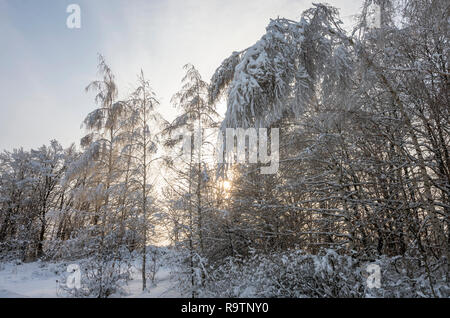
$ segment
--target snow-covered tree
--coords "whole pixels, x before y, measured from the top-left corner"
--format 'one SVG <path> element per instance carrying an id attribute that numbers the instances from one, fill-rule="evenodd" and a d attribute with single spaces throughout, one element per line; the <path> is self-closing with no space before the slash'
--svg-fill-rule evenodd
<path id="1" fill-rule="evenodd" d="M 155 224 L 150 222 L 152 216 L 157 215 L 155 208 L 154 199 L 152 195 L 153 186 L 156 181 L 155 175 L 157 170 L 154 164 L 160 158 L 156 156 L 158 148 L 158 138 L 159 130 L 158 126 L 162 124 L 162 116 L 155 110 L 159 103 L 156 98 L 154 93 L 151 88 L 149 82 L 145 77 L 142 70 L 138 79 L 138 86 L 130 98 L 128 103 L 130 114 L 127 119 L 131 124 L 131 129 L 127 131 L 129 143 L 126 144 L 124 151 L 131 160 L 132 164 L 130 179 L 130 186 L 126 190 L 136 193 L 135 208 L 138 212 L 139 219 L 138 228 L 141 233 L 142 263 L 142 287 L 144 291 L 147 287 L 146 266 L 147 248 L 149 228 L 155 227 Z"/>

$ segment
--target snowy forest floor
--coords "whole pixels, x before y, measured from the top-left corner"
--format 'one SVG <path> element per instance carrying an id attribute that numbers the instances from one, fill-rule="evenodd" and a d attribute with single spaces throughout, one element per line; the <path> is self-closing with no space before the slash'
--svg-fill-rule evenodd
<path id="1" fill-rule="evenodd" d="M 197 285 L 196 296 L 202 298 L 254 298 L 314 298 L 318 297 L 373 298 L 450 297 L 450 286 L 448 282 L 448 272 L 445 258 L 428 264 L 429 271 L 414 258 L 405 256 L 388 257 L 383 255 L 376 259 L 362 261 L 349 255 L 342 255 L 328 248 L 316 255 L 300 250 L 273 253 L 266 255 L 255 254 L 244 259 L 238 258 L 230 258 L 222 264 L 210 265 L 207 259 L 201 259 L 202 268 L 207 268 L 207 279 L 203 285 Z M 92 260 L 85 259 L 58 261 L 47 261 L 23 262 L 11 259 L 0 261 L 0 298 L 50 298 L 77 297 L 66 286 L 69 265 L 79 264 L 81 271 L 81 281 L 84 292 L 94 280 L 85 275 L 90 272 L 86 267 Z M 147 272 L 150 276 L 152 268 L 157 268 L 154 283 L 148 278 L 146 291 L 142 292 L 141 259 L 139 254 L 133 254 L 128 260 L 130 279 L 125 283 L 120 280 L 120 288 L 109 298 L 181 298 L 190 296 L 190 277 L 183 261 L 187 257 L 184 251 L 148 246 L 147 262 Z M 200 279 L 202 272 L 196 271 L 195 279 Z M 378 285 L 374 287 L 376 275 L 378 279 Z M 97 293 L 93 292 L 90 297 L 96 297 Z"/>
<path id="2" fill-rule="evenodd" d="M 59 297 L 58 292 L 61 275 L 67 268 L 70 263 L 64 262 L 56 263 L 44 262 L 40 261 L 28 263 L 15 262 L 0 263 L 0 298 L 55 298 Z M 165 266 L 161 266 L 156 274 L 155 284 L 154 285 L 149 282 L 149 287 L 147 291 L 143 292 L 141 274 L 140 270 L 135 265 L 132 269 L 132 278 L 125 287 L 125 295 L 114 295 L 110 297 L 149 298 L 177 298 L 182 296 L 176 287 L 176 283 L 171 280 L 169 267 Z"/>

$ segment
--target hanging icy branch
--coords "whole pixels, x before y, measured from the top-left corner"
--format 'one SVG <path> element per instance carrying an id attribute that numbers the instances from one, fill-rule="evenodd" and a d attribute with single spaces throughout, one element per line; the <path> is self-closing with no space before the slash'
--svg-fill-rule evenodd
<path id="1" fill-rule="evenodd" d="M 314 88 L 323 76 L 325 71 L 333 73 L 326 65 L 342 65 L 342 63 L 330 63 L 336 56 L 340 62 L 346 59 L 342 56 L 343 49 L 336 55 L 333 47 L 341 42 L 346 38 L 339 26 L 340 21 L 336 18 L 337 10 L 331 7 L 323 5 L 316 5 L 313 9 L 306 11 L 299 22 L 279 18 L 271 21 L 266 29 L 266 33 L 256 44 L 241 52 L 235 52 L 223 62 L 212 77 L 209 97 L 211 102 L 216 102 L 226 91 L 227 95 L 227 109 L 222 129 L 229 127 L 267 127 L 287 114 L 300 115 L 306 103 L 310 101 L 314 92 Z"/>

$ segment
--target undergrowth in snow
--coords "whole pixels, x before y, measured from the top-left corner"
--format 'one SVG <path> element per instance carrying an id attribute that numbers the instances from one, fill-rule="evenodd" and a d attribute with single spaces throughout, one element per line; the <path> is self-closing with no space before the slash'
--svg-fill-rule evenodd
<path id="1" fill-rule="evenodd" d="M 406 257 L 385 257 L 364 261 L 358 260 L 350 255 L 341 255 L 332 250 L 323 250 L 317 255 L 312 255 L 299 250 L 263 255 L 255 253 L 249 258 L 230 258 L 219 264 L 212 264 L 206 259 L 194 254 L 194 286 L 191 279 L 190 254 L 186 251 L 177 251 L 165 248 L 150 248 L 148 255 L 149 265 L 155 272 L 154 281 L 152 270 L 148 272 L 148 289 L 142 292 L 141 265 L 138 255 L 134 255 L 129 271 L 129 279 L 123 282 L 117 290 L 108 297 L 115 298 L 123 297 L 136 298 L 161 298 L 194 297 L 229 297 L 234 298 L 273 297 L 288 298 L 343 297 L 362 298 L 385 297 L 450 297 L 450 289 L 445 280 L 445 267 L 439 263 L 427 265 L 430 271 L 425 270 L 424 265 Z M 78 264 L 81 269 L 82 285 L 84 289 L 87 284 L 95 285 L 95 281 L 88 281 L 85 276 L 87 259 L 77 261 L 41 262 L 24 263 L 20 261 L 11 261 L 0 263 L 0 297 L 51 297 L 95 297 L 96 294 L 70 293 L 66 287 L 67 269 L 70 264 Z M 369 274 L 368 267 L 371 263 L 380 267 L 381 288 L 369 288 L 367 281 Z"/>
<path id="2" fill-rule="evenodd" d="M 295 250 L 267 255 L 255 254 L 251 257 L 246 259 L 236 258 L 229 258 L 221 264 L 209 264 L 205 259 L 201 260 L 202 264 L 196 267 L 205 269 L 203 273 L 196 273 L 195 293 L 199 297 L 251 298 L 255 297 L 270 298 L 303 298 L 342 297 L 349 298 L 446 297 L 450 297 L 450 289 L 446 279 L 446 271 L 445 262 L 433 264 L 427 264 L 429 271 L 415 259 L 406 257 L 390 257 L 382 256 L 377 259 L 362 261 L 349 255 L 341 255 L 330 249 L 321 251 L 318 255 L 312 255 L 299 250 Z M 380 272 L 380 288 L 371 287 L 367 281 L 371 273 L 368 269 L 371 264 L 379 266 Z M 179 279 L 181 289 L 187 293 L 192 291 L 192 287 L 189 277 L 189 272 L 184 272 L 184 278 Z"/>
<path id="3" fill-rule="evenodd" d="M 72 295 L 67 293 L 66 280 L 69 274 L 67 271 L 69 265 L 76 264 L 80 266 L 81 272 L 81 280 L 86 283 L 86 278 L 83 279 L 83 274 L 86 269 L 83 265 L 87 264 L 87 258 L 75 261 L 45 262 L 41 261 L 26 263 L 17 260 L 4 262 L 0 262 L 0 298 L 26 298 L 24 297 L 43 298 L 69 297 Z M 164 257 L 160 258 L 154 281 L 150 283 L 146 291 L 142 291 L 141 268 L 140 259 L 136 258 L 133 259 L 130 269 L 130 280 L 122 284 L 119 292 L 110 295 L 111 298 L 123 297 L 136 298 L 173 298 L 180 297 L 180 295 L 171 279 L 170 270 L 164 262 Z M 149 253 L 148 259 L 152 259 L 151 253 Z"/>

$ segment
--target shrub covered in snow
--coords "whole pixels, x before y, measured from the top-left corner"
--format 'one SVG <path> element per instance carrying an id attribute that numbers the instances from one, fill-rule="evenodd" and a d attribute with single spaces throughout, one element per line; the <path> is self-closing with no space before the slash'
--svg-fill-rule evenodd
<path id="1" fill-rule="evenodd" d="M 71 273 L 65 273 L 61 282 L 59 292 L 59 296 L 63 297 L 90 298 L 105 298 L 115 294 L 120 294 L 124 292 L 123 288 L 131 278 L 131 260 L 121 259 L 113 255 L 106 255 L 102 258 L 96 256 L 81 261 L 79 265 L 80 271 L 80 288 L 76 288 L 68 285 L 67 281 Z"/>
<path id="2" fill-rule="evenodd" d="M 384 257 L 371 261 L 361 261 L 349 255 L 341 255 L 330 249 L 323 250 L 317 255 L 308 254 L 300 250 L 295 250 L 267 255 L 253 254 L 249 259 L 229 258 L 223 263 L 219 265 L 209 265 L 203 260 L 204 273 L 197 275 L 196 293 L 200 297 L 281 297 L 287 298 L 344 297 L 358 298 L 371 297 L 449 297 L 450 288 L 445 279 L 445 271 L 444 262 L 435 264 L 427 270 L 425 265 L 406 257 Z M 367 271 L 370 264 L 379 265 L 381 288 L 370 288 L 367 281 L 371 273 Z M 179 281 L 185 284 L 185 290 L 190 289 L 189 271 L 184 271 L 185 278 Z"/>

